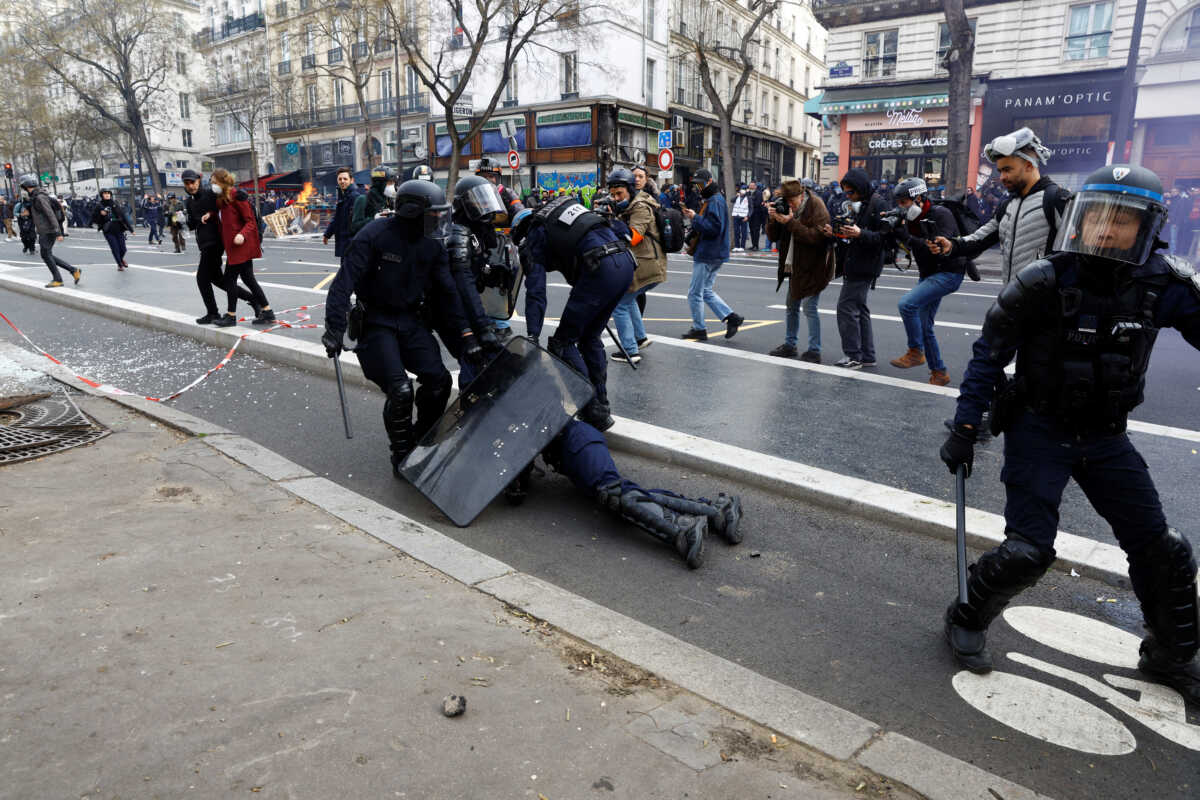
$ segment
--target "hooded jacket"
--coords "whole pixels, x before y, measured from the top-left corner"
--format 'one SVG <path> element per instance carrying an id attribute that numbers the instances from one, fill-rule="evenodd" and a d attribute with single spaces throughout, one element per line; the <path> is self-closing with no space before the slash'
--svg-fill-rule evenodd
<path id="1" fill-rule="evenodd" d="M 693 219 L 692 226 L 699 234 L 699 240 L 694 255 L 694 261 L 708 263 L 723 263 L 729 259 L 730 247 L 728 231 L 729 219 L 727 203 L 714 181 L 705 187 L 705 211 L 703 215 L 697 214 Z"/>
<path id="2" fill-rule="evenodd" d="M 628 291 L 634 292 L 646 286 L 665 282 L 667 277 L 667 254 L 661 243 L 661 234 L 657 228 L 654 209 L 660 205 L 651 193 L 643 190 L 637 193 L 621 217 L 633 232 L 642 237 L 632 248 L 637 264 L 632 285 Z"/>
<path id="3" fill-rule="evenodd" d="M 881 215 L 888 210 L 882 199 L 872 192 L 868 174 L 862 168 L 851 168 L 843 178 L 841 183 L 850 185 L 863 200 L 857 213 L 853 215 L 855 224 L 861 231 L 858 239 L 838 240 L 837 256 L 846 280 L 873 280 L 881 274 L 883 266 L 884 224 Z"/>
<path id="4" fill-rule="evenodd" d="M 31 192 L 28 204 L 34 224 L 35 229 L 38 235 L 48 235 L 61 236 L 63 232 L 55 210 L 56 201 L 51 199 L 48 194 L 39 188 Z"/>

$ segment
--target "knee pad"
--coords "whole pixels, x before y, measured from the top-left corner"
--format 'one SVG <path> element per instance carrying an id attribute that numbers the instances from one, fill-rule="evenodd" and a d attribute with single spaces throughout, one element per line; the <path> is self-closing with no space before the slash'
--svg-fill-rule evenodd
<path id="1" fill-rule="evenodd" d="M 1026 540 L 1010 532 L 1007 539 L 999 546 L 984 554 L 972 568 L 973 575 L 989 589 L 999 592 L 1010 592 L 1010 596 L 1034 585 L 1048 569 L 1055 559 L 1054 550 L 1045 551 Z"/>
<path id="2" fill-rule="evenodd" d="M 386 390 L 386 402 L 392 404 L 411 407 L 413 401 L 414 393 L 413 386 L 411 380 L 405 378 L 402 380 L 396 380 L 389 384 Z"/>

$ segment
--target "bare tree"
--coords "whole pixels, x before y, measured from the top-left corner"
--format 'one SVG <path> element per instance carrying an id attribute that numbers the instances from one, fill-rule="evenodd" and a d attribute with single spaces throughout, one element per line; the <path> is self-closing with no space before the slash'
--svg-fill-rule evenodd
<path id="1" fill-rule="evenodd" d="M 279 91 L 272 85 L 262 63 L 255 61 L 242 63 L 232 75 L 222 73 L 223 80 L 214 82 L 197 92 L 197 100 L 209 110 L 215 123 L 224 118 L 228 118 L 235 129 L 246 134 L 250 151 L 251 195 L 256 198 L 258 191 L 258 156 L 256 138 L 263 124 L 272 112 Z"/>
<path id="2" fill-rule="evenodd" d="M 34 3 L 22 16 L 17 32 L 25 52 L 66 87 L 93 113 L 111 123 L 129 137 L 147 170 L 155 193 L 163 192 L 148 134 L 148 117 L 166 117 L 154 111 L 164 101 L 174 67 L 173 54 L 186 35 L 180 17 L 158 0 L 113 3 L 102 0 L 75 0 L 49 21 Z"/>
<path id="3" fill-rule="evenodd" d="M 748 9 L 752 17 L 745 29 L 739 33 L 741 20 L 718 0 L 703 0 L 695 5 L 686 0 L 680 6 L 691 5 L 698 17 L 691 52 L 684 51 L 683 58 L 693 53 L 697 60 L 702 86 L 719 123 L 721 172 L 720 183 L 727 197 L 733 197 L 735 187 L 732 118 L 739 106 L 743 92 L 755 68 L 759 47 L 758 31 L 765 19 L 776 12 L 781 4 L 781 0 L 749 0 Z M 735 77 L 732 88 L 724 96 L 716 84 L 714 72 L 718 65 L 730 69 Z M 731 18 L 728 24 L 721 23 L 727 11 Z"/>
<path id="4" fill-rule="evenodd" d="M 947 196 L 965 194 L 969 159 L 970 137 L 969 123 L 972 103 L 971 86 L 975 37 L 964 9 L 964 0 L 944 0 L 944 11 L 950 38 L 950 46 L 940 64 L 948 71 L 948 130 L 947 153 L 943 178 L 944 191 Z"/>
<path id="5" fill-rule="evenodd" d="M 431 108 L 440 107 L 451 143 L 448 185 L 453 186 L 458 177 L 460 156 L 464 148 L 480 131 L 494 113 L 519 59 L 537 34 L 557 27 L 569 33 L 581 23 L 588 9 L 584 8 L 584 0 L 450 0 L 429 4 L 426 14 L 418 16 L 404 0 L 382 0 L 391 10 L 389 17 L 395 26 L 395 39 L 404 50 L 412 69 L 431 94 Z M 482 109 L 472 107 L 469 114 L 455 113 L 465 105 L 466 90 L 478 66 L 494 68 L 498 76 L 495 87 Z M 452 33 L 446 39 L 440 35 L 447 31 Z"/>

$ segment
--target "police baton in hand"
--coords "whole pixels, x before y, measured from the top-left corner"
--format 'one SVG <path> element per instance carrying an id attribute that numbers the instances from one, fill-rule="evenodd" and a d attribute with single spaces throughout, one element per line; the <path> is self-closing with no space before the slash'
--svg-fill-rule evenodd
<path id="1" fill-rule="evenodd" d="M 955 475 L 956 483 L 956 533 L 958 596 L 959 605 L 964 605 L 968 604 L 966 545 L 966 505 L 965 488 L 967 472 L 966 464 L 960 464 L 957 468 Z"/>
<path id="2" fill-rule="evenodd" d="M 606 323 L 606 331 L 624 357 L 624 359 L 636 372 L 637 368 L 636 365 L 608 323 Z"/>
<path id="3" fill-rule="evenodd" d="M 334 356 L 334 360 L 337 385 L 344 425 L 345 433 L 347 439 L 352 439 L 353 435 L 347 409 L 342 370 L 339 356 Z"/>

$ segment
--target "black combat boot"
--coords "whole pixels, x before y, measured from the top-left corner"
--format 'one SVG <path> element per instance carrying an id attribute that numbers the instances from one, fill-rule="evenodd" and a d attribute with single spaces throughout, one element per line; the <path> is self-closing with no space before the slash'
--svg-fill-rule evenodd
<path id="1" fill-rule="evenodd" d="M 720 493 L 714 502 L 702 497 L 695 500 L 671 493 L 657 492 L 652 493 L 655 500 L 662 505 L 672 510 L 686 514 L 707 516 L 709 528 L 717 533 L 730 544 L 738 544 L 744 539 L 740 531 L 740 523 L 742 515 L 741 501 L 739 496 Z"/>
<path id="2" fill-rule="evenodd" d="M 707 517 L 678 514 L 655 501 L 655 496 L 639 489 L 624 490 L 620 482 L 600 488 L 597 492 L 600 503 L 624 519 L 636 525 L 667 544 L 672 544 L 691 570 L 702 566 L 705 554 L 705 538 L 707 531 Z"/>
<path id="3" fill-rule="evenodd" d="M 1055 557 L 1053 551 L 1046 552 L 1009 532 L 1009 538 L 999 546 L 981 556 L 977 562 L 969 567 L 967 604 L 953 602 L 947 610 L 945 620 L 945 636 L 958 663 L 969 671 L 982 674 L 992 670 L 992 659 L 986 648 L 986 628 L 1017 594 L 1034 585 L 1051 565 Z"/>
<path id="4" fill-rule="evenodd" d="M 1193 660 L 1200 646 L 1200 622 L 1197 605 L 1196 566 L 1189 542 L 1175 531 L 1166 531 L 1139 549 L 1129 553 L 1129 573 L 1133 588 L 1140 602 L 1145 623 L 1150 632 L 1140 646 L 1139 671 L 1179 691 L 1189 703 L 1200 706 L 1200 667 Z"/>
<path id="5" fill-rule="evenodd" d="M 389 388 L 383 411 L 383 420 L 391 451 L 391 461 L 394 477 L 401 477 L 400 466 L 415 446 L 412 418 L 413 406 L 413 393 L 411 381 L 406 380 L 392 384 Z"/>
<path id="6" fill-rule="evenodd" d="M 615 421 L 611 414 L 611 409 L 608 403 L 597 400 L 592 400 L 577 414 L 581 420 L 591 425 L 601 432 L 608 430 L 615 425 Z"/>

